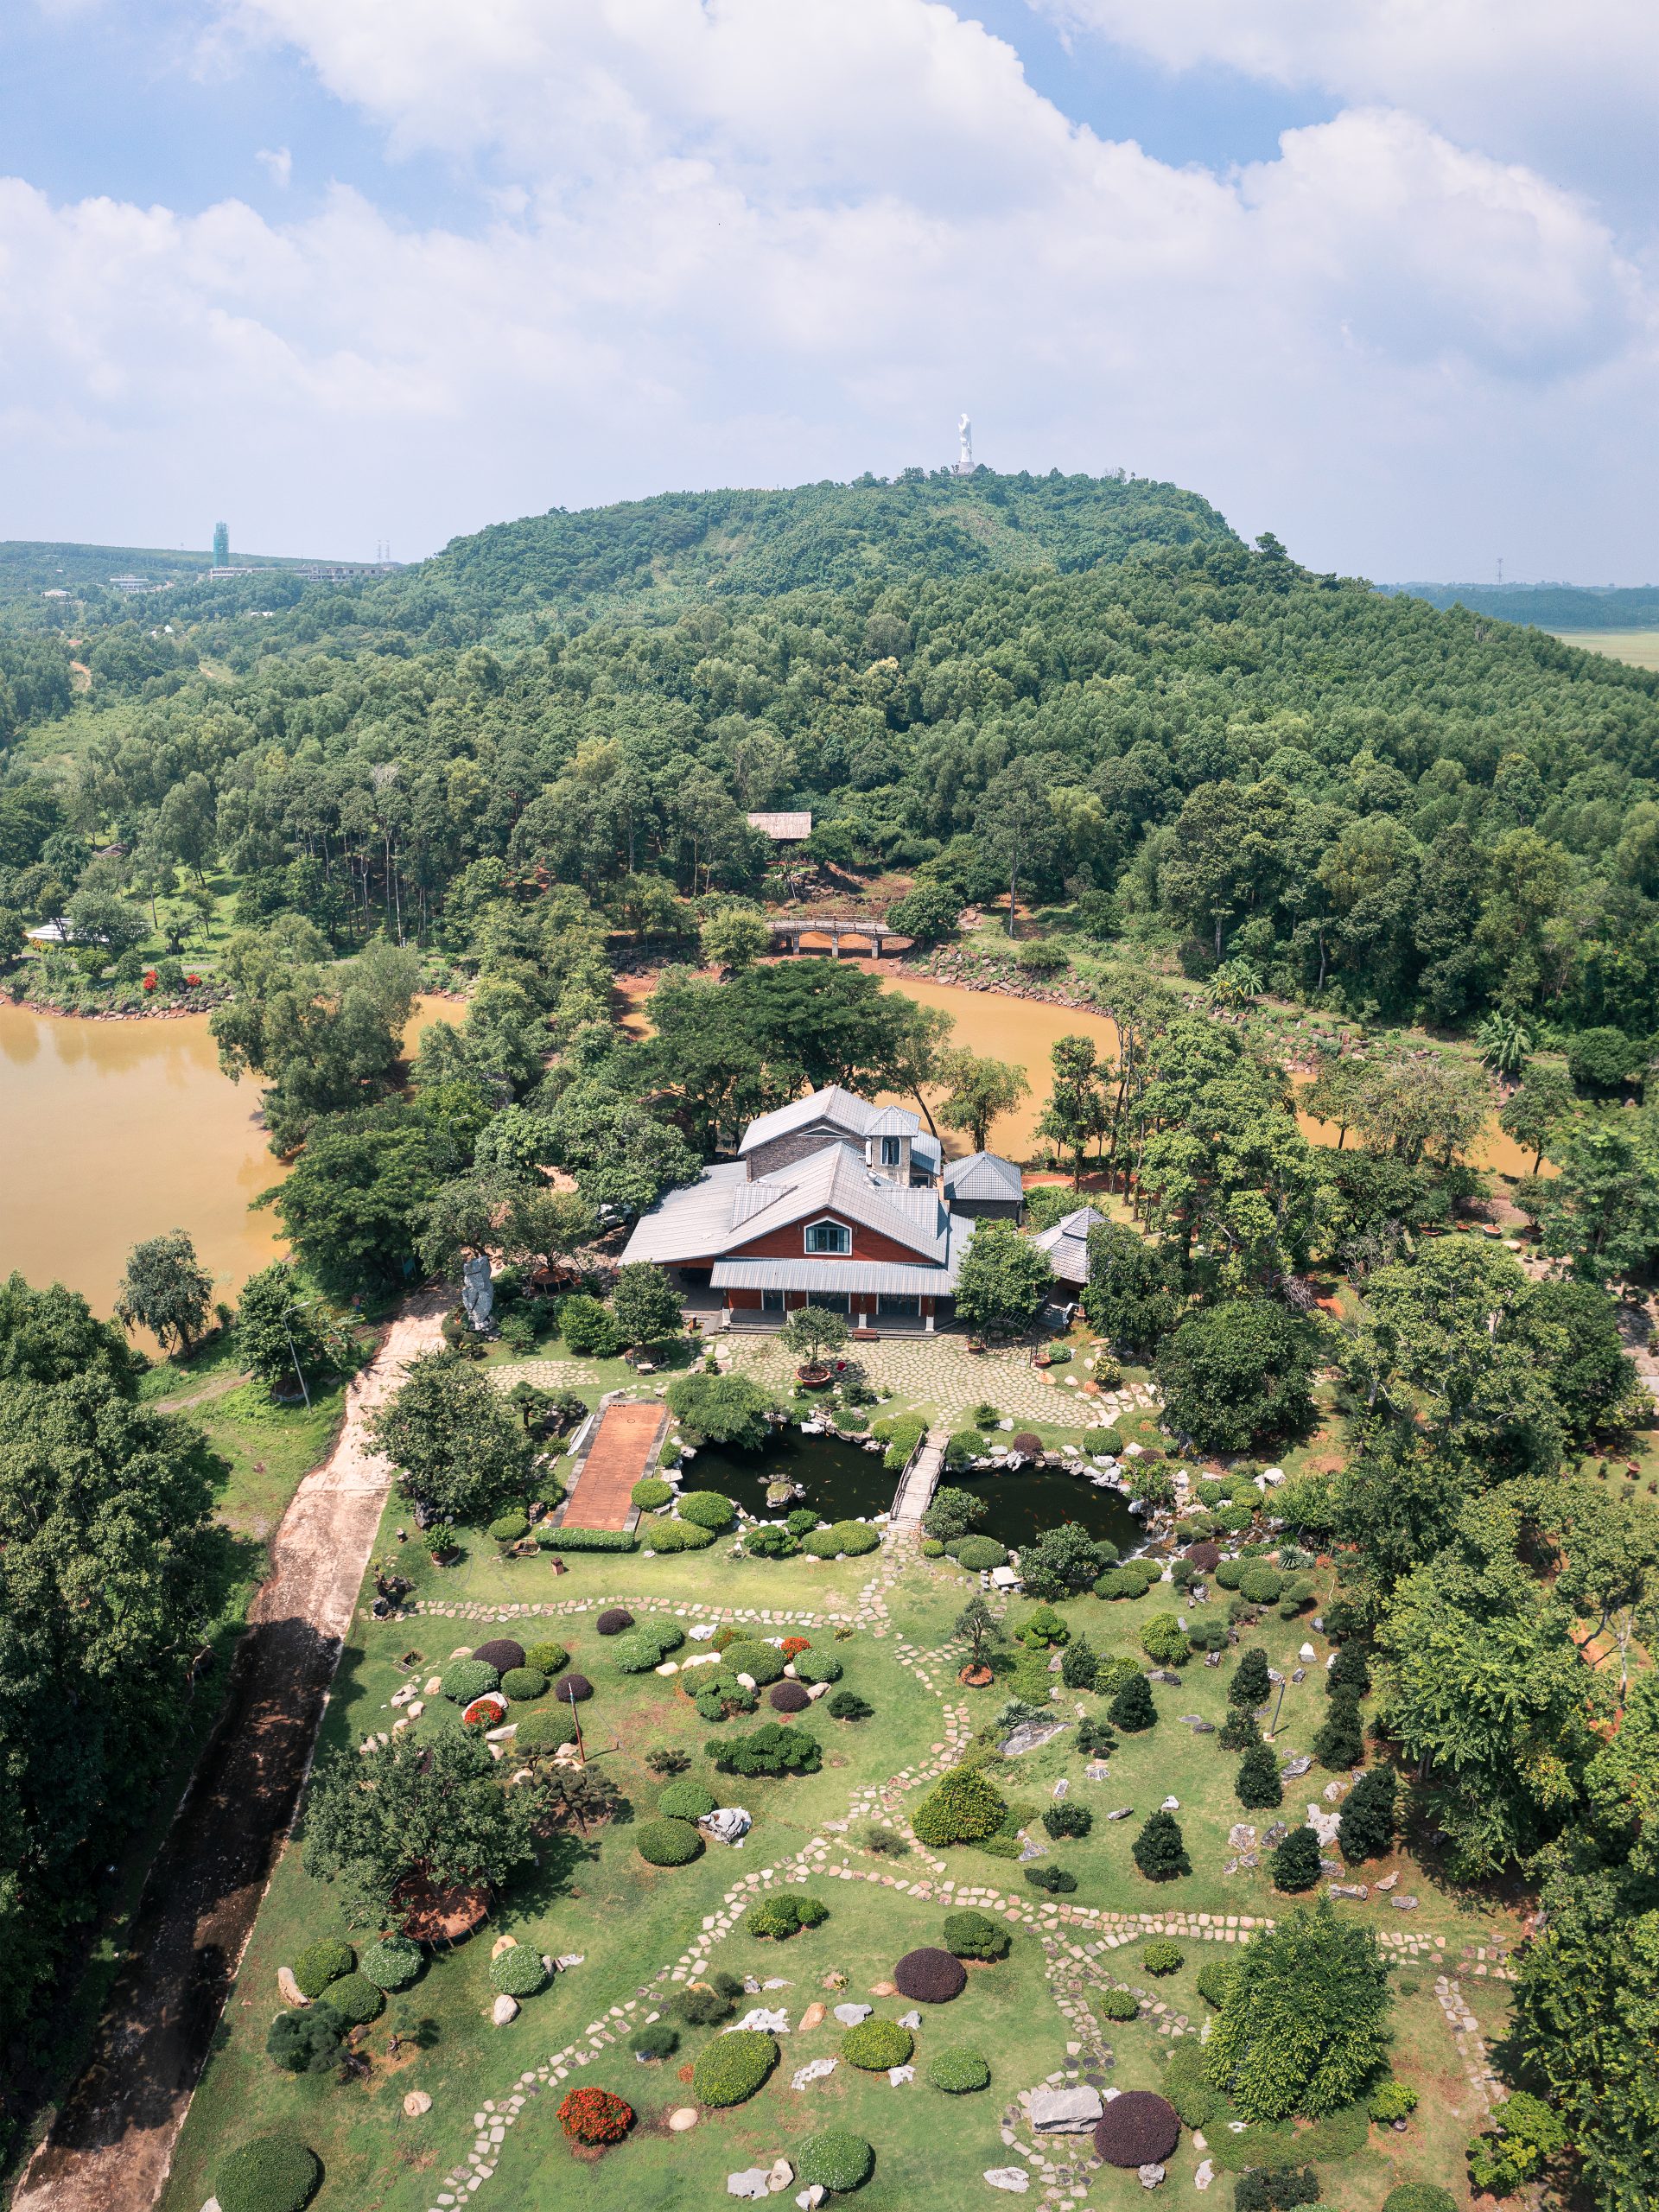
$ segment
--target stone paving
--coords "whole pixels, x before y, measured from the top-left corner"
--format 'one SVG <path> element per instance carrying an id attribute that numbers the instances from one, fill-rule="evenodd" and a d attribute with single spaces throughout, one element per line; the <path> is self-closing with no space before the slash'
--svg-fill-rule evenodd
<path id="1" fill-rule="evenodd" d="M 846 1356 L 856 1362 L 871 1384 L 905 1400 L 932 1405 L 945 1426 L 963 1427 L 976 1405 L 988 1401 L 1009 1417 L 1075 1427 L 1108 1426 L 1122 1413 L 1152 1409 L 1157 1401 L 1150 1384 L 1140 1383 L 1096 1395 L 1083 1389 L 1090 1378 L 1081 1359 L 1046 1370 L 1033 1366 L 1027 1351 L 1018 1347 L 970 1354 L 963 1338 L 949 1335 L 892 1338 L 849 1346 Z M 790 1389 L 795 1361 L 776 1337 L 736 1333 L 719 1339 L 721 1352 L 733 1366 L 780 1395 Z"/>

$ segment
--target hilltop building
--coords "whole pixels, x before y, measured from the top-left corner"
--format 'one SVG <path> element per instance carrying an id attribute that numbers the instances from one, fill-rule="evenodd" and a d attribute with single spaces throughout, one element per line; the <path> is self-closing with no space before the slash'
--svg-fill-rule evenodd
<path id="1" fill-rule="evenodd" d="M 230 564 L 230 546 L 227 524 L 221 520 L 215 524 L 213 539 L 213 568 L 216 570 L 226 569 Z"/>

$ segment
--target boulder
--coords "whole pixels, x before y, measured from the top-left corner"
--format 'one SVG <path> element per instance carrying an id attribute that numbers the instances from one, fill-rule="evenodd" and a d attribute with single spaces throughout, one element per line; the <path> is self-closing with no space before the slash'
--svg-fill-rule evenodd
<path id="1" fill-rule="evenodd" d="M 696 1824 L 705 1834 L 723 1843 L 734 1844 L 748 1833 L 753 1824 L 750 1814 L 743 1808 L 732 1807 L 716 1808 Z"/>
<path id="2" fill-rule="evenodd" d="M 791 2087 L 798 2091 L 804 2090 L 816 2082 L 825 2079 L 836 2070 L 838 2062 L 832 2057 L 820 2057 L 797 2069 L 791 2076 Z"/>
<path id="3" fill-rule="evenodd" d="M 303 2008 L 310 2003 L 301 1990 L 290 1967 L 280 1966 L 276 1976 L 279 1992 L 283 2002 L 292 2007 Z"/>
<path id="4" fill-rule="evenodd" d="M 898 2025 L 913 2031 L 920 2029 L 922 2025 L 922 2019 L 918 2011 L 912 2010 L 899 2016 Z"/>
<path id="5" fill-rule="evenodd" d="M 827 2007 L 821 2002 L 814 2002 L 807 2007 L 800 2020 L 800 2031 L 804 2033 L 814 2029 L 821 2024 L 827 2015 Z"/>
<path id="6" fill-rule="evenodd" d="M 429 2094 L 421 2090 L 411 2090 L 405 2094 L 403 2100 L 403 2109 L 406 2116 L 416 2118 L 423 2116 L 431 2109 L 433 2101 Z"/>
<path id="7" fill-rule="evenodd" d="M 1215 2178 L 1215 2169 L 1212 2162 L 1207 2158 L 1201 2161 L 1194 2174 L 1194 2187 L 1200 2193 L 1207 2191 Z"/>
<path id="8" fill-rule="evenodd" d="M 1039 2134 L 1083 2134 L 1090 2132 L 1104 2110 L 1098 2090 L 1086 2084 L 1070 2088 L 1039 2089 L 1032 2094 L 1027 2112 L 1034 2132 Z"/>
<path id="9" fill-rule="evenodd" d="M 1252 1823 L 1236 1822 L 1230 1828 L 1228 1837 L 1229 1847 L 1236 1851 L 1253 1849 L 1257 1839 L 1257 1829 Z"/>
<path id="10" fill-rule="evenodd" d="M 910 2064 L 893 2066 L 887 2069 L 887 2077 L 891 2086 L 900 2086 L 913 2080 L 915 2074 L 914 2065 Z"/>
<path id="11" fill-rule="evenodd" d="M 493 2024 L 498 2026 L 508 2024 L 518 2017 L 520 2008 L 518 2003 L 510 1996 L 503 1994 L 497 1997 L 493 2004 L 491 2016 Z"/>
<path id="12" fill-rule="evenodd" d="M 794 2169 L 787 2159 L 780 2156 L 768 2171 L 767 2179 L 769 2192 L 777 2193 L 787 2188 L 794 2178 Z"/>
<path id="13" fill-rule="evenodd" d="M 505 1933 L 496 1937 L 490 1953 L 492 1961 L 513 1948 L 518 1948 L 518 1939 L 512 1935 Z"/>
<path id="14" fill-rule="evenodd" d="M 1311 1757 L 1300 1756 L 1290 1760 L 1281 1767 L 1281 1776 L 1282 1780 L 1300 1779 L 1312 1770 L 1313 1760 Z"/>
<path id="15" fill-rule="evenodd" d="M 1160 2164 L 1146 2164 L 1138 2168 L 1138 2177 L 1142 2190 L 1152 2190 L 1161 2184 L 1166 2177 L 1166 2168 Z"/>
<path id="16" fill-rule="evenodd" d="M 758 2031 L 775 2036 L 790 2032 L 786 2012 L 762 2007 L 753 2007 L 742 2018 L 723 2031 Z"/>
<path id="17" fill-rule="evenodd" d="M 755 2166 L 728 2174 L 727 2192 L 729 2196 L 750 2199 L 763 2199 L 769 2194 L 767 2170 Z"/>
<path id="18" fill-rule="evenodd" d="M 849 2002 L 835 2006 L 835 2017 L 838 2022 L 849 2028 L 857 2025 L 870 2016 L 874 2008 L 867 2004 Z"/>
<path id="19" fill-rule="evenodd" d="M 872 1994 L 883 1999 L 893 1996 L 897 1993 L 895 1985 L 888 1980 L 881 1980 L 871 1986 Z"/>
<path id="20" fill-rule="evenodd" d="M 1395 1894 L 1390 1897 L 1389 1901 L 1392 1909 L 1405 1911 L 1412 1911 L 1418 1909 L 1418 1899 L 1414 1896 Z"/>
<path id="21" fill-rule="evenodd" d="M 1397 1885 L 1399 1875 L 1397 1870 L 1379 1880 L 1374 1885 L 1379 1892 L 1385 1893 L 1392 1891 Z"/>
<path id="22" fill-rule="evenodd" d="M 1170 1795 L 1161 1801 L 1160 1809 L 1167 1812 L 1173 1812 L 1179 1809 L 1180 1802 L 1174 1795 Z"/>
<path id="23" fill-rule="evenodd" d="M 677 2108 L 669 2115 L 667 2125 L 671 2132 L 678 2133 L 688 2132 L 697 2124 L 699 2114 L 697 2108 L 688 2107 Z"/>
<path id="24" fill-rule="evenodd" d="M 816 2212 L 825 2200 L 826 2191 L 822 2184 L 814 2183 L 797 2195 L 794 2201 L 802 2212 Z"/>
<path id="25" fill-rule="evenodd" d="M 1030 2186 L 1030 2177 L 1023 2167 L 1013 2165 L 984 2171 L 984 2179 L 995 2189 L 1017 2194 L 1026 2194 Z"/>

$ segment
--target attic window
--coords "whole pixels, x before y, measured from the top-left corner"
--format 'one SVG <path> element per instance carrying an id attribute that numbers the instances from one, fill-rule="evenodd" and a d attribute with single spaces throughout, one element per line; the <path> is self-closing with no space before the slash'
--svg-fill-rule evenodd
<path id="1" fill-rule="evenodd" d="M 823 1220 L 809 1224 L 805 1230 L 805 1251 L 810 1255 L 848 1255 L 851 1249 L 851 1232 L 848 1227 L 835 1220 Z"/>
<path id="2" fill-rule="evenodd" d="M 898 1166 L 901 1162 L 901 1140 L 896 1136 L 883 1136 L 880 1140 L 880 1164 L 885 1166 Z"/>

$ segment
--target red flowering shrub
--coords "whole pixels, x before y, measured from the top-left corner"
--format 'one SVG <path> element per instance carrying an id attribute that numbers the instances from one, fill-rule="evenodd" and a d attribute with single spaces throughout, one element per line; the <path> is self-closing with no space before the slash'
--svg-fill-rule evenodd
<path id="1" fill-rule="evenodd" d="M 621 2096 L 597 2087 L 584 2087 L 569 2092 L 558 2109 L 558 2119 L 569 2139 L 586 2145 L 605 2145 L 621 2141 L 636 2118 L 633 2110 Z"/>
<path id="2" fill-rule="evenodd" d="M 142 988 L 146 994 L 152 993 L 157 988 L 158 980 L 156 970 L 152 969 L 145 972 L 142 981 Z"/>
<path id="3" fill-rule="evenodd" d="M 472 1727 L 491 1728 L 501 1724 L 505 1718 L 506 1702 L 498 1693 L 486 1693 L 465 1707 L 462 1717 L 464 1725 Z"/>
<path id="4" fill-rule="evenodd" d="M 198 987 L 201 981 L 200 975 L 193 972 L 186 974 L 183 978 L 184 984 L 188 987 Z"/>
<path id="5" fill-rule="evenodd" d="M 782 1640 L 780 1648 L 786 1662 L 793 1661 L 798 1654 L 811 1648 L 810 1638 L 799 1637 L 787 1637 Z"/>

